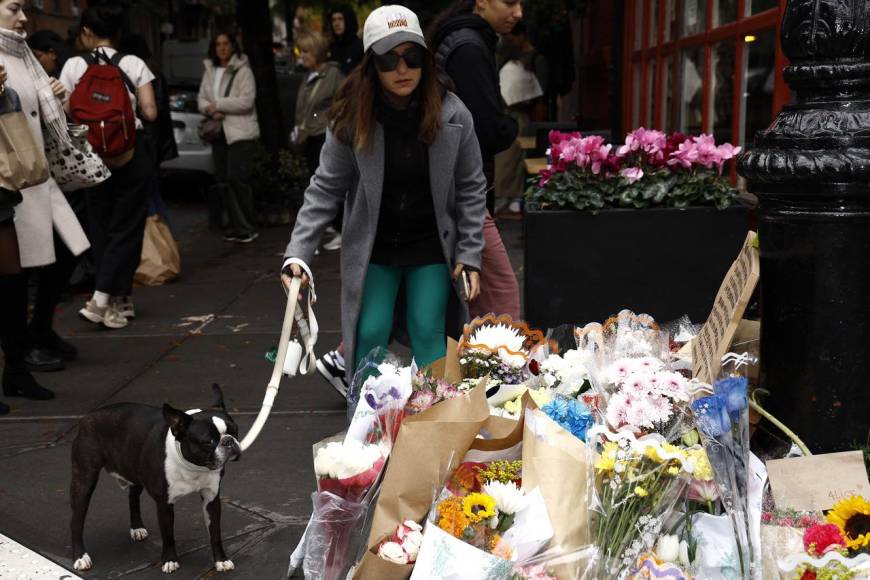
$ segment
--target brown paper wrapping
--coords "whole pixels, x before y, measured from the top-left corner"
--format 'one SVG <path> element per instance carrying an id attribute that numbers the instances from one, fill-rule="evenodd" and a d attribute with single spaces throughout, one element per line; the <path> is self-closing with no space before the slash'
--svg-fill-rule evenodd
<path id="1" fill-rule="evenodd" d="M 167 225 L 158 214 L 148 217 L 146 222 L 140 263 L 135 273 L 134 281 L 139 284 L 149 286 L 157 286 L 173 279 L 180 273 L 180 254 L 176 243 Z"/>
<path id="2" fill-rule="evenodd" d="M 467 452 L 481 428 L 489 418 L 489 408 L 486 399 L 486 379 L 467 394 L 437 404 L 425 412 L 406 418 L 400 426 L 396 443 L 391 452 L 375 509 L 367 547 L 371 549 L 393 533 L 398 525 L 408 519 L 421 522 L 429 511 L 435 495 L 439 492 L 451 468 L 455 467 Z M 385 575 L 382 567 L 375 569 L 370 562 L 371 558 L 369 551 L 354 574 L 354 579 L 367 580 L 407 579 L 410 575 L 410 567 L 392 566 L 396 574 Z"/>
<path id="3" fill-rule="evenodd" d="M 367 550 L 354 571 L 354 579 L 358 578 L 391 580 L 396 579 L 407 580 L 411 576 L 413 569 L 413 564 L 400 565 L 384 560 L 378 556 L 374 548 Z"/>
<path id="4" fill-rule="evenodd" d="M 587 453 L 585 444 L 569 432 L 562 428 L 539 410 L 528 408 L 527 412 L 538 427 L 538 437 L 528 426 L 524 426 L 522 455 L 523 459 L 523 487 L 528 490 L 538 487 L 543 495 L 554 532 L 550 548 L 558 548 L 565 552 L 571 552 L 589 544 L 590 538 L 588 527 L 586 498 L 587 480 Z M 555 571 L 558 578 L 575 578 L 579 572 L 579 563 L 556 566 Z"/>

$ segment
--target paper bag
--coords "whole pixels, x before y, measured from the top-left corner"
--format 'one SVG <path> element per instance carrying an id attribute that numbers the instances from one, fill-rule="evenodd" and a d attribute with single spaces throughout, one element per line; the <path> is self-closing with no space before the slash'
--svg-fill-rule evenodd
<path id="1" fill-rule="evenodd" d="M 406 418 L 400 426 L 396 443 L 392 450 L 386 469 L 368 540 L 369 550 L 395 531 L 396 527 L 404 520 L 422 521 L 430 509 L 433 500 L 447 476 L 451 461 L 455 464 L 468 450 L 481 428 L 489 418 L 489 408 L 485 399 L 486 383 L 484 379 L 478 386 L 468 393 L 438 404 L 419 414 Z M 392 578 L 408 579 L 409 574 L 397 566 L 395 576 L 372 575 L 375 567 L 361 564 L 354 575 L 354 579 L 385 580 Z M 370 553 L 366 553 L 364 560 L 371 560 Z"/>
<path id="2" fill-rule="evenodd" d="M 377 545 L 365 552 L 362 559 L 356 567 L 353 573 L 353 578 L 381 579 L 387 580 L 396 579 L 406 580 L 411 576 L 415 564 L 398 564 L 387 561 L 381 558 L 377 554 Z"/>
<path id="3" fill-rule="evenodd" d="M 426 369 L 431 372 L 432 376 L 437 379 L 443 379 L 454 384 L 459 383 L 462 379 L 459 360 L 457 341 L 452 338 L 448 337 L 445 357 L 437 360 L 430 364 Z"/>
<path id="4" fill-rule="evenodd" d="M 522 453 L 523 465 L 523 487 L 527 489 L 539 488 L 545 501 L 554 533 L 551 545 L 564 552 L 572 552 L 590 543 L 586 501 L 587 475 L 588 471 L 586 467 L 587 453 L 585 444 L 537 409 L 527 409 L 523 423 Z M 581 561 L 558 565 L 554 570 L 558 578 L 575 578 L 579 572 Z"/>
<path id="5" fill-rule="evenodd" d="M 177 245 L 167 225 L 158 214 L 147 217 L 144 235 L 141 260 L 134 277 L 134 281 L 142 285 L 157 286 L 173 279 L 180 273 L 180 257 Z"/>

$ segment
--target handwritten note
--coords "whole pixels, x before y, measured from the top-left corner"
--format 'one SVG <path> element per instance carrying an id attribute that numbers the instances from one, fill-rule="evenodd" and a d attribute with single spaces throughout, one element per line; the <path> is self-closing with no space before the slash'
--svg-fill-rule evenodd
<path id="1" fill-rule="evenodd" d="M 755 244 L 756 234 L 750 230 L 739 255 L 729 270 L 718 292 L 710 315 L 699 334 L 693 342 L 692 350 L 693 364 L 693 376 L 704 382 L 711 383 L 719 372 L 721 365 L 721 358 L 727 353 L 758 280 L 760 271 L 759 254 Z"/>
<path id="2" fill-rule="evenodd" d="M 870 497 L 870 485 L 864 463 L 862 452 L 858 451 L 843 452 L 767 461 L 768 474 L 774 498 L 777 508 L 789 508 L 802 511 L 823 510 L 831 509 L 836 502 L 854 495 Z"/>

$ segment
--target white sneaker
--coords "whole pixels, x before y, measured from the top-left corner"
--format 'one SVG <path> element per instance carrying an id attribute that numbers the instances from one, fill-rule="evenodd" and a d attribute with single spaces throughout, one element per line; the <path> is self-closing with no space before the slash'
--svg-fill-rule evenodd
<path id="1" fill-rule="evenodd" d="M 323 249 L 329 251 L 340 250 L 342 242 L 342 237 L 340 233 L 336 233 L 334 237 L 323 245 Z"/>
<path id="2" fill-rule="evenodd" d="M 129 296 L 124 296 L 126 297 L 113 298 L 112 303 L 117 312 L 127 319 L 132 319 L 136 317 L 134 306 Z"/>
<path id="3" fill-rule="evenodd" d="M 83 319 L 96 324 L 100 324 L 109 329 L 117 329 L 124 328 L 128 323 L 127 319 L 111 304 L 104 307 L 99 307 L 94 300 L 89 300 L 82 309 L 79 310 L 79 314 Z"/>
<path id="4" fill-rule="evenodd" d="M 508 210 L 513 213 L 521 213 L 521 209 L 522 209 L 520 200 L 518 199 L 513 199 L 508 206 Z"/>

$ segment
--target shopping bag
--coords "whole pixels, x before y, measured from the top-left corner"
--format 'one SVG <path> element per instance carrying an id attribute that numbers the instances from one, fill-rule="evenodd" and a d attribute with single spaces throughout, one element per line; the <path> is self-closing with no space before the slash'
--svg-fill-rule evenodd
<path id="1" fill-rule="evenodd" d="M 159 215 L 152 215 L 147 218 L 144 235 L 141 260 L 134 277 L 135 282 L 149 286 L 157 286 L 173 279 L 180 273 L 180 257 L 177 245 L 167 225 Z"/>
<path id="2" fill-rule="evenodd" d="M 7 87 L 4 94 L 0 99 L 0 187 L 14 192 L 43 183 L 49 179 L 48 163 L 44 152 L 31 131 L 28 120 L 22 111 L 19 97 L 13 89 Z"/>

